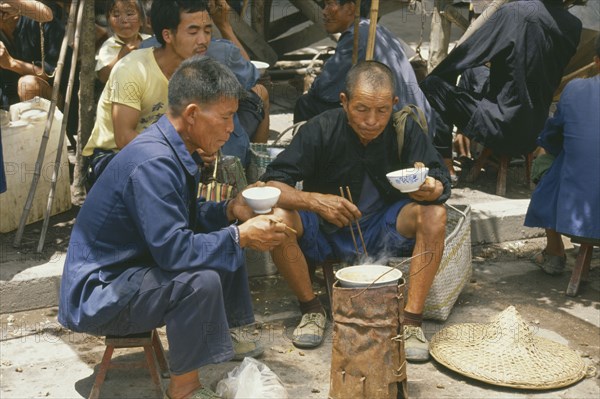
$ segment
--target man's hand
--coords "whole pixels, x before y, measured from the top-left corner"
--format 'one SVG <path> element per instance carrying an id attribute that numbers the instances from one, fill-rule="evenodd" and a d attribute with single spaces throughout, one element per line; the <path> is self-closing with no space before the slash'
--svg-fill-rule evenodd
<path id="1" fill-rule="evenodd" d="M 359 219 L 362 216 L 358 208 L 351 202 L 340 196 L 325 194 L 311 193 L 313 205 L 313 210 L 319 214 L 325 220 L 339 227 L 350 225 L 351 221 Z"/>
<path id="2" fill-rule="evenodd" d="M 278 246 L 287 238 L 287 235 L 292 233 L 286 233 L 286 226 L 281 219 L 272 215 L 260 215 L 248 220 L 239 226 L 240 238 L 240 246 L 243 248 L 251 248 L 260 251 L 268 251 Z"/>
<path id="3" fill-rule="evenodd" d="M 438 199 L 443 192 L 443 186 L 441 182 L 433 178 L 434 177 L 427 176 L 425 180 L 418 190 L 414 192 L 408 194 L 413 200 L 420 201 L 434 201 Z"/>
<path id="4" fill-rule="evenodd" d="M 216 26 L 221 30 L 221 28 L 229 24 L 229 14 L 232 10 L 226 0 L 209 0 L 209 12 Z"/>
<path id="5" fill-rule="evenodd" d="M 1 40 L 0 43 L 0 68 L 5 69 L 10 69 L 12 65 L 12 61 L 13 59 L 11 55 L 10 55 L 3 42 Z"/>
<path id="6" fill-rule="evenodd" d="M 227 212 L 227 216 L 229 221 L 238 220 L 244 222 L 256 216 L 256 215 L 250 206 L 246 202 L 243 197 L 241 191 L 237 196 L 228 203 Z M 244 189 L 255 187 L 260 187 L 265 186 L 264 182 L 259 181 L 253 184 L 249 185 Z"/>
<path id="7" fill-rule="evenodd" d="M 204 163 L 209 165 L 213 163 L 216 159 L 217 155 L 217 153 L 209 154 L 207 153 L 203 150 L 199 148 L 196 151 L 203 161 Z"/>

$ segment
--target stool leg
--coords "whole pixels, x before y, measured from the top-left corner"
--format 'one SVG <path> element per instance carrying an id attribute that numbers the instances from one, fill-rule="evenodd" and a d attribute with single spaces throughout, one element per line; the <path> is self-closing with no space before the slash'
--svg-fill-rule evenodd
<path id="1" fill-rule="evenodd" d="M 526 176 L 526 181 L 527 185 L 530 189 L 534 189 L 535 187 L 531 179 L 531 170 L 533 159 L 533 153 L 528 153 L 526 156 L 526 172 L 525 170 Z"/>
<path id="2" fill-rule="evenodd" d="M 479 157 L 475 162 L 473 166 L 470 170 L 466 177 L 466 181 L 470 183 L 474 182 L 478 178 L 482 168 L 484 167 L 488 160 L 493 154 L 492 150 L 488 149 L 489 148 L 484 148 L 484 149 Z"/>
<path id="3" fill-rule="evenodd" d="M 107 345 L 101 362 L 99 368 L 98 373 L 96 377 L 89 396 L 89 399 L 97 399 L 99 396 L 100 390 L 105 378 L 110 365 L 111 358 L 115 348 L 111 345 Z"/>
<path id="4" fill-rule="evenodd" d="M 168 365 L 164 353 L 164 349 L 161 341 L 156 330 L 154 330 L 153 333 L 152 342 L 154 351 L 160 368 L 162 378 L 170 378 L 170 373 Z"/>
<path id="5" fill-rule="evenodd" d="M 333 296 L 333 285 L 335 281 L 334 273 L 333 271 L 334 263 L 330 262 L 324 262 L 322 265 L 322 269 L 325 282 L 325 286 L 330 303 L 330 309 L 333 310 L 333 302 L 332 304 Z"/>
<path id="6" fill-rule="evenodd" d="M 157 362 L 155 358 L 154 351 L 151 345 L 146 345 L 148 346 L 144 346 L 144 350 L 150 374 L 154 383 L 161 389 L 160 379 L 156 365 Z"/>
<path id="7" fill-rule="evenodd" d="M 500 163 L 497 178 L 496 195 L 503 196 L 506 194 L 506 183 L 509 160 L 509 157 L 503 154 L 500 158 Z"/>
<path id="8" fill-rule="evenodd" d="M 586 276 L 589 271 L 593 246 L 594 245 L 582 243 L 580 247 L 574 268 L 571 277 L 566 293 L 566 295 L 573 297 L 577 295 L 582 276 Z"/>

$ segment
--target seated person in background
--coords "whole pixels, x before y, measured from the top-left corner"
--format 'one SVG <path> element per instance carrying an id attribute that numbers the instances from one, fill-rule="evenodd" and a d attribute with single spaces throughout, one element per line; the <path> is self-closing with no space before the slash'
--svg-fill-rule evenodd
<path id="1" fill-rule="evenodd" d="M 355 4 L 355 0 L 325 0 L 323 12 L 324 25 L 327 33 L 342 33 L 337 45 L 335 53 L 324 65 L 321 73 L 317 76 L 308 92 L 299 98 L 294 108 L 294 123 L 307 120 L 326 110 L 340 107 L 339 97 L 344 88 L 344 80 L 352 65 Z M 416 77 L 400 41 L 385 27 L 378 25 L 373 59 L 386 65 L 393 71 L 396 83 L 395 92 L 399 98 L 399 102 L 393 106 L 396 111 L 408 104 L 414 104 L 424 111 L 431 132 L 434 122 L 430 106 L 418 85 Z M 361 18 L 359 28 L 359 60 L 365 60 L 369 27 L 371 22 L 366 17 L 370 8 L 370 1 L 363 0 L 361 4 Z"/>
<path id="2" fill-rule="evenodd" d="M 64 30 L 59 17 L 52 12 L 60 8 L 52 4 L 52 8 L 38 1 L 28 0 L 11 0 L 0 2 L 0 93 L 1 99 L 0 107 L 7 109 L 13 104 L 31 99 L 37 96 L 50 99 L 52 90 L 51 82 L 52 74 L 57 63 Z M 42 54 L 42 44 L 40 40 L 40 24 L 43 24 L 44 53 Z"/>
<path id="3" fill-rule="evenodd" d="M 156 37 L 163 46 L 156 48 L 147 48 L 134 51 L 117 63 L 112 71 L 98 103 L 96 121 L 89 140 L 83 150 L 83 155 L 91 157 L 92 181 L 98 177 L 117 151 L 123 148 L 144 129 L 162 116 L 166 110 L 168 81 L 172 73 L 181 62 L 193 55 L 206 53 L 212 35 L 213 21 L 208 12 L 209 3 L 205 0 L 154 0 L 151 12 L 152 25 Z M 237 156 L 244 164 L 249 146 L 249 140 L 236 118 L 237 124 L 233 134 L 222 150 L 224 154 Z M 221 31 L 227 31 L 227 26 L 221 26 Z"/>
<path id="4" fill-rule="evenodd" d="M 532 0 L 511 2 L 500 7 L 496 13 L 443 60 L 420 85 L 432 106 L 437 112 L 435 139 L 434 143 L 448 165 L 452 165 L 452 124 L 468 137 L 476 140 L 494 151 L 508 155 L 521 155 L 531 152 L 535 147 L 535 139 L 543 128 L 554 92 L 560 82 L 565 67 L 574 53 L 580 38 L 581 22 L 564 8 L 574 0 Z M 481 93 L 456 87 L 456 78 L 466 70 L 481 66 L 490 63 L 489 78 L 489 89 Z"/>
<path id="5" fill-rule="evenodd" d="M 171 399 L 188 398 L 198 391 L 210 396 L 207 388 L 201 386 L 197 369 L 203 365 L 230 360 L 234 354 L 228 328 L 253 322 L 254 318 L 244 261 L 244 247 L 265 251 L 282 242 L 286 236 L 284 224 L 272 214 L 250 218 L 252 212 L 241 197 L 219 203 L 197 200 L 199 172 L 197 150 L 215 154 L 231 133 L 238 100 L 245 93 L 231 72 L 214 60 L 198 56 L 183 62 L 173 75 L 168 94 L 169 106 L 166 114 L 136 138 L 113 159 L 88 196 L 78 215 L 71 237 L 60 290 L 59 320 L 62 325 L 75 331 L 101 335 L 126 335 L 144 332 L 166 325 L 171 376 L 167 392 Z M 236 226 L 235 220 L 244 221 Z"/>
<path id="6" fill-rule="evenodd" d="M 462 89 L 475 93 L 479 95 L 489 90 L 489 67 L 486 65 L 465 70 L 461 75 L 457 86 Z M 471 145 L 470 139 L 458 129 L 456 136 L 453 142 L 453 146 L 461 166 L 461 174 L 466 175 L 465 170 L 471 166 L 473 161 L 471 155 L 470 149 Z M 449 170 L 452 182 L 455 183 L 459 180 L 455 172 L 454 165 L 451 159 L 444 159 Z"/>
<path id="7" fill-rule="evenodd" d="M 574 80 L 568 83 L 562 92 L 555 114 L 547 121 L 543 131 L 538 140 L 538 144 L 548 153 L 556 157 L 548 170 L 541 178 L 533 194 L 525 220 L 524 226 L 546 228 L 547 243 L 545 249 L 534 257 L 533 261 L 546 273 L 554 275 L 564 272 L 566 260 L 561 234 L 600 240 L 600 159 L 600 75 L 591 78 Z M 597 37 L 595 63 L 600 73 L 600 36 Z"/>
<path id="8" fill-rule="evenodd" d="M 232 71 L 246 90 L 248 95 L 240 101 L 237 114 L 240 124 L 248 135 L 251 142 L 266 143 L 269 135 L 269 114 L 270 106 L 269 93 L 263 85 L 258 83 L 260 73 L 250 61 L 250 57 L 234 33 L 228 20 L 228 16 L 231 11 L 226 0 L 217 0 L 215 4 L 215 10 L 212 14 L 214 19 L 218 17 L 223 20 L 215 21 L 224 39 L 211 39 L 206 55 L 222 63 Z M 140 48 L 155 47 L 160 47 L 161 45 L 156 38 L 152 37 L 143 42 Z"/>
<path id="9" fill-rule="evenodd" d="M 269 165 L 261 180 L 283 191 L 277 206 L 296 212 L 282 216 L 284 222 L 298 231 L 299 235 L 287 237 L 283 243 L 272 251 L 274 263 L 299 300 L 303 318 L 293 334 L 293 343 L 299 347 L 316 347 L 322 343 L 326 321 L 322 305 L 312 290 L 308 264 L 316 265 L 328 258 L 349 261 L 357 260 L 351 237 L 352 221 L 359 220 L 369 256 L 379 259 L 408 254 L 418 255 L 411 261 L 408 297 L 404 311 L 406 359 L 420 361 L 429 359 L 428 344 L 421 327 L 424 303 L 440 262 L 444 247 L 446 214 L 443 204 L 450 196 L 450 185 L 448 172 L 428 137 L 411 118 L 407 119 L 402 155 L 398 154 L 397 134 L 392 124 L 393 105 L 397 102 L 393 73 L 387 66 L 375 61 L 363 61 L 354 66 L 347 75 L 345 91 L 340 94 L 342 108 L 327 111 L 313 118 L 300 128 L 288 147 Z M 413 166 L 418 161 L 429 168 L 429 175 L 416 192 L 404 194 L 392 187 L 386 178 L 386 173 Z M 355 204 L 339 196 L 339 186 L 349 186 Z M 297 191 L 293 185 L 302 180 L 304 191 Z"/>
<path id="10" fill-rule="evenodd" d="M 142 41 L 151 36 L 140 32 L 140 29 L 144 26 L 146 17 L 144 7 L 140 0 L 110 0 L 107 5 L 107 11 L 106 16 L 110 29 L 114 34 L 103 43 L 96 57 L 96 71 L 98 79 L 103 83 L 106 83 L 112 69 L 117 62 L 131 51 L 137 49 Z"/>

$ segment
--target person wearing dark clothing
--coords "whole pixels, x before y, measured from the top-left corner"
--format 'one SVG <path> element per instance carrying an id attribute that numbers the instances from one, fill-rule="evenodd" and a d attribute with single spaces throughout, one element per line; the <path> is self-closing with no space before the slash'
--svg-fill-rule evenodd
<path id="1" fill-rule="evenodd" d="M 321 72 L 315 79 L 309 91 L 298 98 L 294 110 L 294 123 L 305 121 L 329 109 L 340 108 L 339 94 L 344 90 L 345 78 L 352 65 L 354 28 L 354 20 L 356 5 L 356 0 L 328 0 L 324 2 L 323 16 L 325 30 L 330 34 L 341 33 L 334 55 L 324 64 Z M 375 45 L 373 59 L 386 65 L 393 71 L 395 80 L 395 92 L 399 99 L 398 103 L 393 106 L 396 111 L 408 104 L 413 104 L 419 107 L 424 113 L 431 133 L 434 127 L 434 118 L 432 110 L 418 84 L 416 76 L 407 56 L 407 51 L 413 51 L 387 29 L 381 25 L 377 25 Z M 366 56 L 367 40 L 371 23 L 367 17 L 371 1 L 363 0 L 361 4 L 361 18 L 359 28 L 358 60 L 364 60 Z"/>
<path id="2" fill-rule="evenodd" d="M 566 10 L 565 5 L 573 0 L 518 0 L 500 7 L 496 13 L 474 33 L 445 58 L 420 85 L 431 105 L 437 112 L 435 144 L 444 158 L 449 159 L 452 155 L 452 124 L 468 137 L 474 139 L 493 150 L 508 155 L 520 155 L 533 151 L 536 139 L 544 125 L 554 92 L 559 84 L 565 67 L 577 48 L 582 27 L 580 21 Z M 490 64 L 488 88 L 479 94 L 456 86 L 456 78 L 466 70 L 486 64 Z"/>
<path id="3" fill-rule="evenodd" d="M 443 204 L 451 194 L 448 172 L 428 136 L 411 119 L 407 122 L 401 155 L 398 154 L 397 134 L 391 120 L 394 105 L 399 101 L 394 92 L 394 79 L 392 70 L 377 61 L 362 61 L 352 68 L 347 77 L 345 90 L 340 96 L 343 109 L 329 110 L 311 119 L 302 126 L 289 145 L 268 167 L 261 180 L 282 191 L 278 204 L 281 208 L 294 211 L 292 217 L 285 215 L 284 221 L 300 233 L 291 237 L 272 251 L 273 261 L 298 298 L 303 317 L 293 334 L 292 342 L 299 347 L 316 347 L 322 342 L 326 323 L 322 306 L 312 290 L 308 267 L 326 259 L 356 261 L 358 257 L 352 243 L 350 229 L 357 233 L 351 222 L 359 219 L 368 254 L 378 258 L 427 252 L 426 256 L 416 256 L 411 263 L 411 283 L 405 310 L 405 347 L 407 360 L 428 360 L 428 344 L 421 328 L 423 306 L 440 261 L 444 245 L 446 212 Z M 413 168 L 417 162 L 429 167 L 429 175 L 417 191 L 405 195 L 392 187 L 386 178 L 386 173 L 405 168 Z M 339 187 L 348 187 L 356 203 L 340 197 Z M 298 181 L 303 181 L 303 192 L 293 188 Z"/>

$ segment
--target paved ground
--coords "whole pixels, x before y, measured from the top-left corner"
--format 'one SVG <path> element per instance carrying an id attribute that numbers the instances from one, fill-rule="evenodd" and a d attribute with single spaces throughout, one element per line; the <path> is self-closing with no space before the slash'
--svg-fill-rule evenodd
<path id="1" fill-rule="evenodd" d="M 444 323 L 426 321 L 424 330 L 429 338 L 443 327 L 453 323 L 484 322 L 513 304 L 536 333 L 562 343 L 577 351 L 590 368 L 589 377 L 570 387 L 549 391 L 524 391 L 491 386 L 462 376 L 433 361 L 408 367 L 409 392 L 412 397 L 425 398 L 595 398 L 600 397 L 600 382 L 596 368 L 600 368 L 600 261 L 595 253 L 589 280 L 575 299 L 564 296 L 570 273 L 555 277 L 546 276 L 526 259 L 543 246 L 543 239 L 528 237 L 532 234 L 519 223 L 530 191 L 523 181 L 523 168 L 515 164 L 510 170 L 507 196 L 503 198 L 493 195 L 494 180 L 491 172 L 484 174 L 478 182 L 453 191 L 452 203 L 479 205 L 478 213 L 494 221 L 491 226 L 492 236 L 503 243 L 477 245 L 481 240 L 474 240 L 473 276 L 461 294 L 448 320 Z M 31 398 L 36 397 L 77 398 L 88 397 L 104 348 L 101 338 L 66 331 L 56 322 L 56 290 L 62 262 L 77 208 L 52 218 L 44 253 L 34 254 L 41 225 L 28 225 L 21 249 L 12 248 L 13 233 L 0 235 L 0 398 Z M 294 299 L 284 282 L 277 275 L 250 278 L 258 326 L 248 331 L 249 336 L 260 341 L 266 350 L 260 359 L 278 375 L 291 398 L 326 398 L 329 390 L 329 374 L 332 338 L 330 326 L 325 344 L 314 350 L 298 350 L 292 346 L 288 337 L 300 316 Z M 162 393 L 153 387 L 146 370 L 129 369 L 111 370 L 101 393 L 101 398 L 160 398 Z M 289 85 L 276 84 L 272 92 L 272 138 L 291 123 L 290 108 L 297 94 Z M 414 47 L 418 39 L 421 18 L 401 11 L 384 17 L 381 21 Z M 205 367 L 200 371 L 203 382 L 212 387 L 240 362 L 227 362 Z M 123 350 L 115 353 L 115 360 L 144 360 L 138 350 Z M 568 249 L 569 268 L 574 264 L 577 248 Z M 27 309 L 32 300 L 40 309 L 16 312 L 15 309 Z M 426 22 L 425 39 L 428 35 L 429 20 Z M 323 288 L 315 284 L 315 289 L 322 294 Z M 161 336 L 166 346 L 164 330 L 160 330 Z"/>
<path id="2" fill-rule="evenodd" d="M 448 324 L 464 322 L 484 322 L 510 305 L 514 305 L 537 334 L 561 342 L 579 353 L 588 366 L 600 367 L 600 263 L 595 258 L 589 282 L 583 285 L 581 294 L 574 299 L 564 296 L 569 274 L 557 277 L 545 276 L 524 258 L 541 245 L 540 239 L 475 248 L 473 277 L 459 298 L 449 319 L 444 323 L 426 322 L 425 329 L 428 338 Z M 56 307 L 0 316 L 0 398 L 56 397 L 61 398 L 88 397 L 104 346 L 99 338 L 70 332 L 60 327 L 56 321 Z M 288 337 L 299 316 L 295 301 L 284 282 L 277 276 L 251 278 L 251 284 L 258 327 L 248 331 L 249 336 L 259 340 L 267 350 L 260 359 L 278 375 L 291 398 L 326 398 L 329 387 L 329 371 L 331 355 L 331 327 L 324 345 L 315 350 L 299 350 L 292 346 Z M 409 389 L 412 397 L 427 398 L 438 397 L 489 398 L 597 398 L 600 393 L 599 375 L 590 369 L 590 377 L 566 389 L 538 392 L 495 387 L 461 376 L 433 362 L 408 366 Z M 159 391 L 154 388 L 145 370 L 112 370 L 101 394 L 103 398 L 161 397 Z M 239 362 L 228 362 L 204 368 L 200 371 L 204 382 L 213 386 L 229 371 L 238 366 Z M 117 360 L 144 360 L 141 351 L 123 350 L 114 354 Z M 569 251 L 569 265 L 574 262 L 575 248 Z"/>

